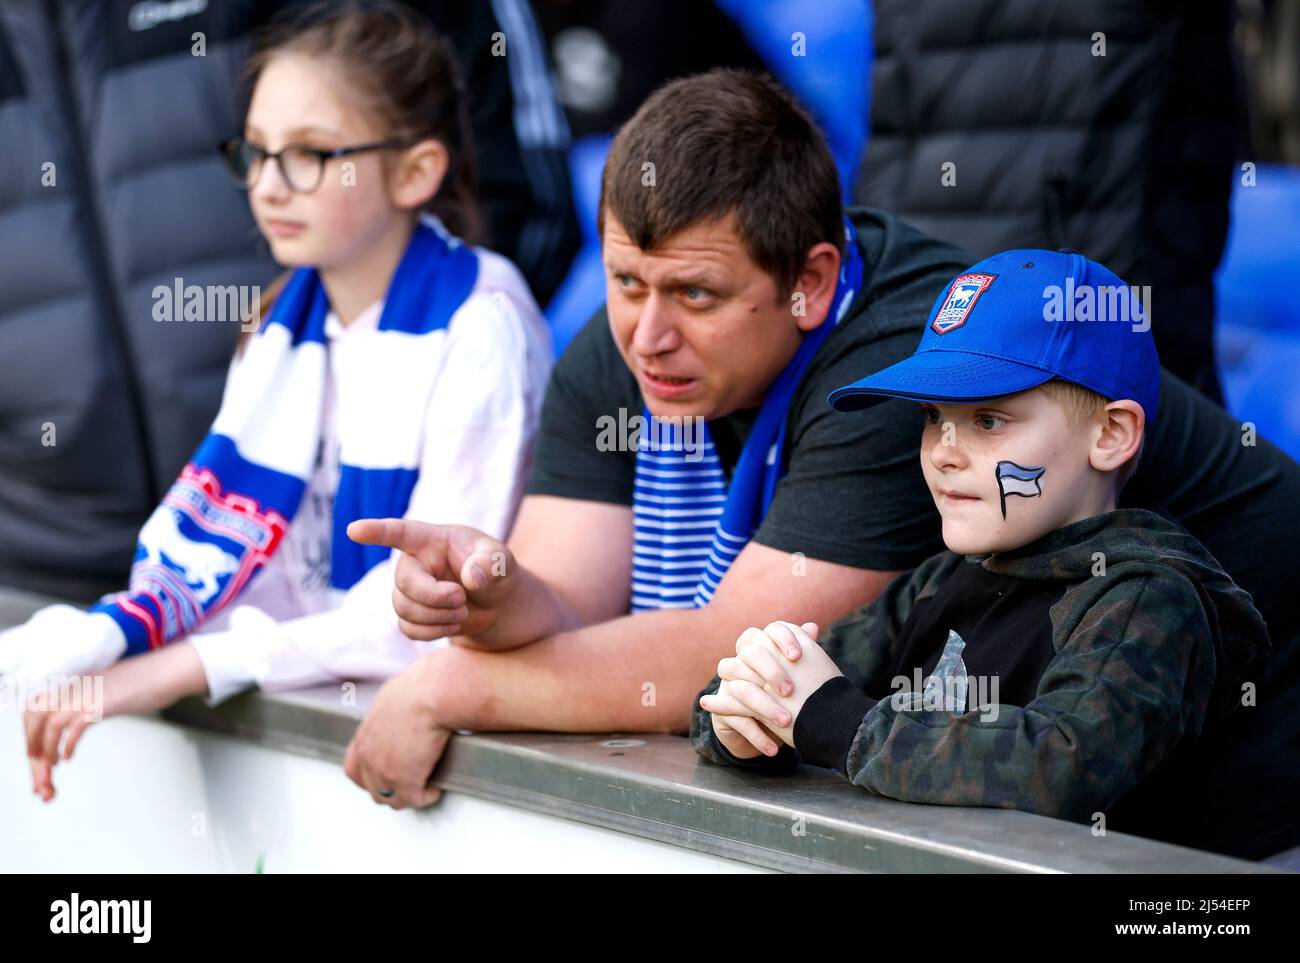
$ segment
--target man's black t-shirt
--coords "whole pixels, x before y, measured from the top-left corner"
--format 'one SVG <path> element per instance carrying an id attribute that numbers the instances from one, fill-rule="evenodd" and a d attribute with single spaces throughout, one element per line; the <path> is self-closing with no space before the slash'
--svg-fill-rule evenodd
<path id="1" fill-rule="evenodd" d="M 915 350 L 921 327 L 941 289 L 969 263 L 960 249 L 926 237 L 885 212 L 864 209 L 851 211 L 864 261 L 863 291 L 858 292 L 843 321 L 817 352 L 793 398 L 787 418 L 784 457 L 787 469 L 754 541 L 779 550 L 864 569 L 895 570 L 910 568 L 942 548 L 938 516 L 921 472 L 917 449 L 923 422 L 916 404 L 893 400 L 849 418 L 832 410 L 825 399 L 831 390 L 905 358 Z M 616 348 L 603 310 L 578 334 L 556 366 L 544 404 L 534 467 L 526 493 L 631 505 L 636 452 L 600 451 L 596 445 L 599 418 L 641 415 L 643 402 L 638 384 Z M 724 471 L 730 474 L 758 411 L 752 408 L 708 423 Z"/>
<path id="2" fill-rule="evenodd" d="M 929 238 L 881 210 L 851 208 L 864 260 L 864 287 L 840 325 L 815 356 L 792 403 L 787 422 L 786 472 L 755 541 L 777 549 L 863 569 L 909 569 L 943 548 L 939 520 L 919 466 L 921 419 L 917 405 L 895 399 L 854 414 L 835 412 L 825 400 L 830 391 L 909 356 L 915 349 L 935 298 L 969 262 L 959 249 Z M 1300 566 L 1300 466 L 1267 441 L 1252 438 L 1241 423 L 1174 376 L 1164 372 L 1158 415 L 1148 429 L 1140 465 L 1121 495 L 1121 507 L 1145 507 L 1174 517 L 1205 545 L 1237 583 L 1251 593 L 1275 644 L 1273 674 L 1286 678 L 1300 673 L 1300 632 L 1300 595 L 1291 583 Z M 556 367 L 545 400 L 534 470 L 526 492 L 631 505 L 636 453 L 597 450 L 598 418 L 641 413 L 643 405 L 638 385 L 616 349 L 603 311 L 577 337 Z M 710 422 L 710 431 L 726 469 L 733 467 L 753 418 L 752 410 Z"/>
<path id="3" fill-rule="evenodd" d="M 1176 376 L 1162 370 L 1159 407 L 1154 423 L 1148 426 L 1138 469 L 1120 494 L 1120 507 L 1149 507 L 1177 520 L 1211 552 L 1237 584 L 1248 591 L 1269 627 L 1274 646 L 1273 671 L 1289 675 L 1300 669 L 1300 592 L 1296 592 L 1295 577 L 1300 568 L 1300 464 Z"/>

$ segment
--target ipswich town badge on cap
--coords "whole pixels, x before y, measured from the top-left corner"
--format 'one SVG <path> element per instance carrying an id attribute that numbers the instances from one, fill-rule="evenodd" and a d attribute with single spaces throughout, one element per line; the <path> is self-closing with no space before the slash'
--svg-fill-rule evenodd
<path id="1" fill-rule="evenodd" d="M 997 276 L 992 274 L 971 273 L 959 276 L 952 282 L 945 300 L 931 324 L 932 329 L 938 334 L 942 335 L 964 324 L 980 295 L 985 291 Z"/>

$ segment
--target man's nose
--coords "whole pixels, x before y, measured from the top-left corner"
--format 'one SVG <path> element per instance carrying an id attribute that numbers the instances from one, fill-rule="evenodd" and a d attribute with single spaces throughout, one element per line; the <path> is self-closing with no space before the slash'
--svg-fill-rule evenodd
<path id="1" fill-rule="evenodd" d="M 652 291 L 642 304 L 632 342 L 635 353 L 644 357 L 652 357 L 671 352 L 680 346 L 680 336 L 673 315 L 672 307 L 665 298 Z"/>

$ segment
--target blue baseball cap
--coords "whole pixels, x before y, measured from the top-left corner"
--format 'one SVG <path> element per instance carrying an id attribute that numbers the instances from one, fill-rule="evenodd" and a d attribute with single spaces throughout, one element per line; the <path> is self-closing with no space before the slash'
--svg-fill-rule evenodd
<path id="1" fill-rule="evenodd" d="M 916 352 L 911 357 L 832 392 L 827 400 L 840 411 L 859 410 L 889 398 L 942 403 L 968 403 L 1016 394 L 1057 378 L 1084 386 L 1110 400 L 1131 399 L 1142 406 L 1148 425 L 1154 420 L 1159 398 L 1160 368 L 1148 316 L 1136 292 L 1107 268 L 1076 253 L 1028 249 L 1003 252 L 975 264 L 952 281 L 935 302 Z"/>

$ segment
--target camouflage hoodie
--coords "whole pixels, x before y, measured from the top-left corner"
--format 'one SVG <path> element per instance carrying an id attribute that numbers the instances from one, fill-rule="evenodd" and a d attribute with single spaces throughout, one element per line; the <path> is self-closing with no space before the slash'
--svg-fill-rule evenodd
<path id="1" fill-rule="evenodd" d="M 813 748 L 819 757 L 802 761 L 837 769 L 850 781 L 874 793 L 909 802 L 1012 808 L 1082 822 L 1104 812 L 1109 828 L 1197 845 L 1207 815 L 1196 794 L 1196 772 L 1214 748 L 1220 718 L 1241 706 L 1244 683 L 1260 678 L 1270 648 L 1266 628 L 1247 593 L 1236 586 L 1202 545 L 1177 524 L 1146 510 L 1119 510 L 1074 523 L 1011 552 L 965 558 L 946 551 L 896 579 L 876 601 L 835 624 L 821 641 L 846 678 L 827 681 L 805 704 L 793 729 L 796 747 Z M 1062 595 L 1050 608 L 1052 656 L 1038 680 L 1035 697 L 1023 706 L 998 705 L 996 713 L 925 708 L 891 697 L 891 679 L 914 668 L 900 665 L 900 634 L 916 601 L 931 597 L 966 562 L 1013 578 L 1058 582 Z M 787 746 L 774 758 L 736 759 L 721 745 L 697 699 L 691 722 L 691 740 L 699 753 L 714 762 L 767 771 L 789 771 L 801 758 Z M 1097 574 L 1097 553 L 1104 555 L 1104 574 Z M 717 691 L 717 677 L 700 695 Z"/>

